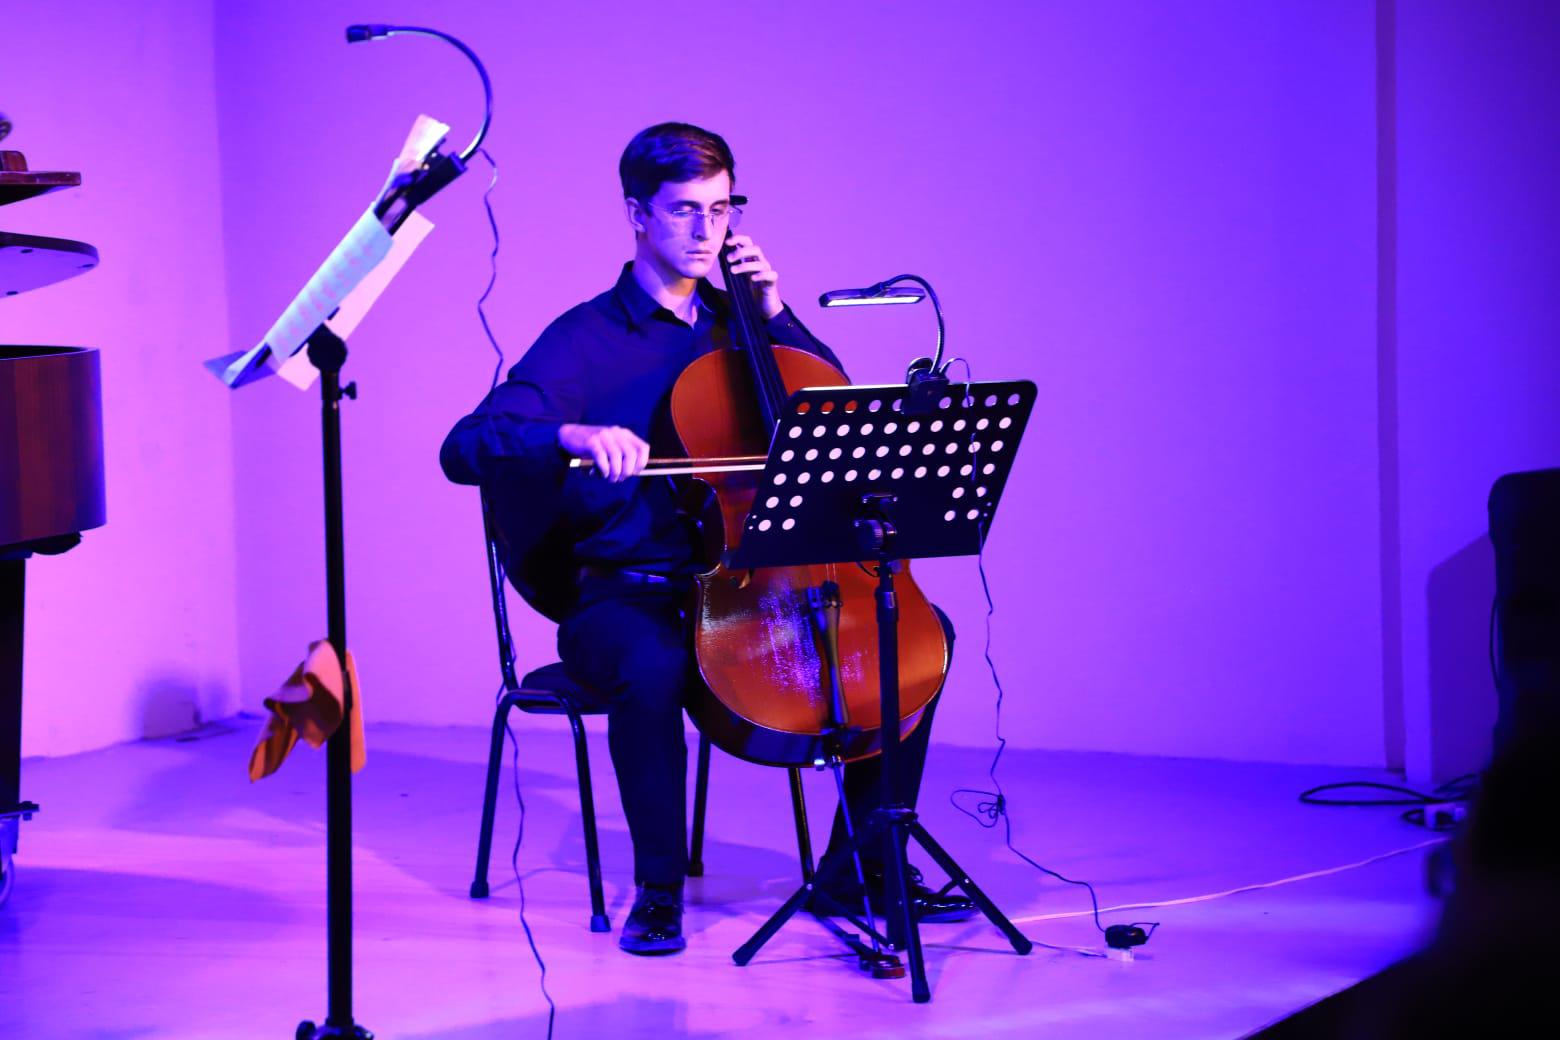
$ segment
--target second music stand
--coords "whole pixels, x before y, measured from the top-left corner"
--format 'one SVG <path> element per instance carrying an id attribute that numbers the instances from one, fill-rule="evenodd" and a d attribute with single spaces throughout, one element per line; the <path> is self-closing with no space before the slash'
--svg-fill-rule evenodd
<path id="1" fill-rule="evenodd" d="M 909 901 L 905 844 L 913 838 L 1004 934 L 1018 954 L 1028 954 L 1033 946 L 930 834 L 904 798 L 900 772 L 898 610 L 893 577 L 907 559 L 972 555 L 981 550 L 1036 395 L 1033 382 L 951 384 L 948 393 L 916 411 L 905 385 L 835 387 L 799 390 L 788 399 L 739 545 L 725 562 L 732 569 L 875 561 L 884 803 L 848 844 L 849 854 L 821 867 L 732 957 L 745 966 L 766 942 L 873 841 L 886 843 L 889 944 L 906 951 L 914 1002 L 930 1000 L 919 931 Z"/>

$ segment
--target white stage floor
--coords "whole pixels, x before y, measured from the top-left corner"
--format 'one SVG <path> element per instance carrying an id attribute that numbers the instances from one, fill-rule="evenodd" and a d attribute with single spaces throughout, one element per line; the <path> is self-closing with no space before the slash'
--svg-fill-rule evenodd
<path id="1" fill-rule="evenodd" d="M 589 933 L 583 849 L 566 727 L 559 720 L 522 718 L 522 785 L 529 812 L 521 862 L 530 921 L 547 964 L 559 1038 L 768 1037 L 1238 1037 L 1379 970 L 1419 945 L 1437 911 L 1424 889 L 1424 849 L 1298 883 L 1174 907 L 1107 914 L 1107 923 L 1158 921 L 1163 926 L 1130 964 L 1043 946 L 1020 958 L 984 920 L 924 927 L 933 1002 L 912 1005 L 907 982 L 866 978 L 813 920 L 798 916 L 744 969 L 729 958 L 798 880 L 784 774 L 715 755 L 705 877 L 689 882 L 689 951 L 675 958 L 634 959 L 615 948 L 632 893 L 629 849 L 599 718 L 591 738 L 612 934 Z M 291 1037 L 298 1020 L 325 1015 L 324 756 L 301 746 L 277 776 L 250 786 L 244 764 L 259 722 L 238 718 L 190 736 L 23 764 L 23 792 L 44 810 L 22 828 L 16 892 L 0 912 L 0 1038 Z M 506 769 L 488 901 L 469 900 L 487 739 L 477 728 L 370 727 L 368 768 L 356 778 L 356 1019 L 380 1037 L 456 1040 L 545 1036 L 547 1011 L 518 917 L 518 894 L 508 858 L 518 817 Z M 1365 860 L 1430 839 L 1386 810 L 1302 807 L 1297 792 L 1328 780 L 1389 778 L 1365 771 L 1010 750 L 1002 763 L 1019 848 L 1062 874 L 1095 882 L 1104 906 L 1195 896 Z M 953 787 L 984 787 L 989 752 L 934 746 L 921 807 L 931 831 L 1035 941 L 1057 947 L 1103 947 L 1088 918 L 1040 919 L 1088 908 L 1086 892 L 1039 875 L 947 802 Z M 808 775 L 815 840 L 821 845 L 832 803 L 828 777 Z"/>

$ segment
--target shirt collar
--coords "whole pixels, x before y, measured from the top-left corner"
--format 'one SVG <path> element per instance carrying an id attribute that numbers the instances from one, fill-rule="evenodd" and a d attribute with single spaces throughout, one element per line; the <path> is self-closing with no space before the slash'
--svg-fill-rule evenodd
<path id="1" fill-rule="evenodd" d="M 638 282 L 632 275 L 632 262 L 625 263 L 613 291 L 630 325 L 636 327 L 645 323 L 657 312 L 664 309 Z M 725 302 L 718 290 L 706 280 L 701 279 L 696 289 L 695 302 L 699 310 L 712 316 L 725 313 Z"/>

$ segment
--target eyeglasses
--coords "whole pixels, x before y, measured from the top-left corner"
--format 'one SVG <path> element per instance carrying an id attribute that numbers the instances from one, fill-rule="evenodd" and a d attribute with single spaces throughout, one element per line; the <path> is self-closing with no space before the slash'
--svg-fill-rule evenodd
<path id="1" fill-rule="evenodd" d="M 739 206 L 727 203 L 715 203 L 707 211 L 690 204 L 683 204 L 669 208 L 646 202 L 646 207 L 662 212 L 671 225 L 679 230 L 687 230 L 694 226 L 696 220 L 702 219 L 707 227 L 716 226 L 723 223 L 730 229 L 736 228 L 740 223 L 743 211 Z"/>

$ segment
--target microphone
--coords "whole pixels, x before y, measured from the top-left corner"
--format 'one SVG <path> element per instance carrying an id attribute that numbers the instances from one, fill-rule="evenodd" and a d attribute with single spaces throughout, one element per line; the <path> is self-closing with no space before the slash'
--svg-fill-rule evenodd
<path id="1" fill-rule="evenodd" d="M 890 304 L 915 304 L 926 298 L 927 293 L 924 289 L 914 286 L 891 285 L 887 282 L 881 282 L 862 289 L 844 289 L 829 291 L 819 295 L 819 305 L 825 307 L 875 305 Z"/>
<path id="2" fill-rule="evenodd" d="M 348 26 L 346 30 L 346 42 L 353 43 L 385 38 L 391 33 L 394 27 L 380 24 L 361 24 Z"/>

